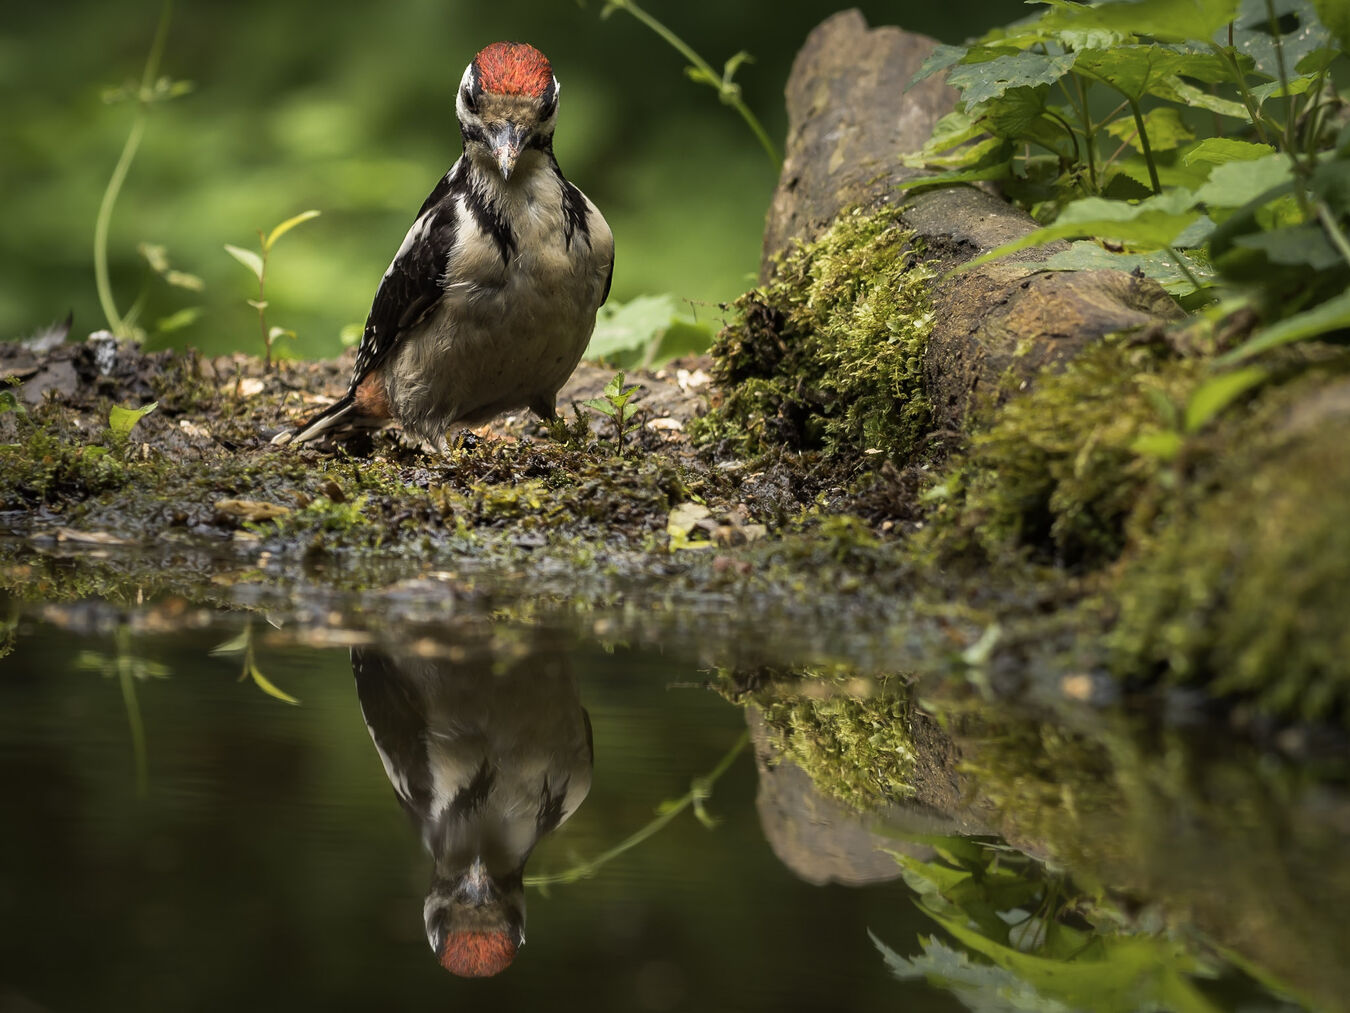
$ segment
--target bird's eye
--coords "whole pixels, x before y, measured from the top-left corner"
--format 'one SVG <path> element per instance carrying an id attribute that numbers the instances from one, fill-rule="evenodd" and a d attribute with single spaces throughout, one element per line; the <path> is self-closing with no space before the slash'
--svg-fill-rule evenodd
<path id="1" fill-rule="evenodd" d="M 467 110 L 474 113 L 478 112 L 477 104 L 475 98 L 471 89 L 466 87 L 461 92 L 461 97 Z"/>

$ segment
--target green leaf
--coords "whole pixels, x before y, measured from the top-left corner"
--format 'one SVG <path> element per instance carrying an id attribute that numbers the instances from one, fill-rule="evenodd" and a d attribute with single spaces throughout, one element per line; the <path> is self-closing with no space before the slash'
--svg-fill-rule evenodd
<path id="1" fill-rule="evenodd" d="M 1268 79 L 1278 79 L 1280 75 L 1275 33 L 1270 30 L 1266 0 L 1241 0 L 1239 16 L 1235 19 L 1234 46 L 1237 52 L 1251 59 L 1254 70 Z M 1296 19 L 1297 25 L 1293 30 L 1279 34 L 1279 46 L 1282 50 L 1286 68 L 1292 70 L 1308 55 L 1327 46 L 1330 41 L 1330 34 L 1309 0 L 1283 0 L 1276 4 L 1278 17 Z"/>
<path id="2" fill-rule="evenodd" d="M 141 418 L 158 408 L 158 402 L 152 402 L 139 408 L 127 408 L 119 406 L 114 406 L 110 409 L 109 420 L 109 429 L 113 436 L 120 439 L 127 437 Z"/>
<path id="3" fill-rule="evenodd" d="M 1138 2 L 1119 2 L 1101 3 L 1090 6 L 1067 5 L 1057 6 L 1042 16 L 1039 25 L 1042 29 L 1056 33 L 1093 31 L 1110 33 L 1119 38 L 1131 35 L 1146 35 L 1163 42 L 1207 39 L 1237 15 L 1237 0 L 1138 0 Z"/>
<path id="4" fill-rule="evenodd" d="M 1094 77 L 1125 95 L 1136 100 L 1140 98 L 1159 82 L 1186 71 L 1190 58 L 1188 54 L 1165 47 L 1150 45 L 1128 45 L 1079 53 L 1076 70 Z M 1117 4 L 1116 6 L 1135 6 L 1131 4 Z"/>
<path id="5" fill-rule="evenodd" d="M 1293 178 L 1289 157 L 1280 153 L 1275 153 L 1255 159 L 1231 162 L 1216 166 L 1210 175 L 1209 181 L 1195 193 L 1196 201 L 1217 208 L 1238 208 Z"/>
<path id="6" fill-rule="evenodd" d="M 1159 152 L 1176 149 L 1184 142 L 1194 138 L 1194 133 L 1181 118 L 1180 111 L 1172 107 L 1159 107 L 1149 111 L 1142 116 L 1144 126 L 1152 151 Z M 1133 116 L 1118 118 L 1106 127 L 1108 134 L 1142 152 L 1142 143 L 1138 136 L 1137 125 Z"/>
<path id="7" fill-rule="evenodd" d="M 1267 99 L 1273 97 L 1282 97 L 1306 93 L 1319 79 L 1314 74 L 1296 77 L 1289 81 L 1287 86 L 1277 81 L 1254 87 L 1250 90 L 1252 95 L 1256 99 L 1258 107 Z"/>
<path id="8" fill-rule="evenodd" d="M 1304 266 L 1313 271 L 1322 271 L 1337 267 L 1343 263 L 1340 252 L 1333 246 L 1319 226 L 1310 224 L 1277 228 L 1270 231 L 1259 231 L 1235 237 L 1234 245 L 1262 252 L 1271 263 L 1294 266 Z"/>
<path id="9" fill-rule="evenodd" d="M 1055 239 L 1084 237 L 1116 240 L 1143 248 L 1164 249 L 1172 245 L 1184 229 L 1201 216 L 1193 207 L 1194 198 L 1188 191 L 1178 189 L 1134 204 L 1097 197 L 1084 198 L 1066 205 L 1054 225 L 1041 228 L 969 261 L 960 270 L 965 270 L 1027 248 L 1043 245 Z"/>
<path id="10" fill-rule="evenodd" d="M 588 360 L 601 360 L 626 367 L 655 365 L 682 354 L 705 351 L 711 344 L 713 335 L 711 327 L 696 322 L 679 312 L 679 302 L 673 294 L 638 296 L 625 304 L 612 303 L 601 309 L 586 355 Z"/>
<path id="11" fill-rule="evenodd" d="M 1252 161 L 1274 153 L 1275 149 L 1272 145 L 1220 137 L 1205 138 L 1180 153 L 1180 160 L 1187 165 L 1205 165 L 1216 166 L 1238 161 Z"/>
<path id="12" fill-rule="evenodd" d="M 235 259 L 251 271 L 260 282 L 263 277 L 264 269 L 263 260 L 259 254 L 230 244 L 225 244 L 224 249 Z"/>
<path id="13" fill-rule="evenodd" d="M 1074 66 L 1076 57 L 1073 53 L 1050 56 L 1028 51 L 998 56 L 985 62 L 960 64 L 948 73 L 947 83 L 961 90 L 967 109 L 1001 95 L 1011 88 L 1055 83 Z"/>
<path id="14" fill-rule="evenodd" d="M 1155 81 L 1148 87 L 1149 94 L 1171 101 L 1202 109 L 1245 122 L 1249 121 L 1249 114 L 1247 109 L 1242 103 L 1214 95 L 1184 80 L 1178 75 L 1169 75 Z"/>
<path id="15" fill-rule="evenodd" d="M 268 252 L 280 237 L 297 226 L 320 215 L 320 210 L 307 210 L 284 221 L 275 227 L 267 236 L 263 243 L 263 249 Z"/>
<path id="16" fill-rule="evenodd" d="M 162 333 L 168 333 L 186 328 L 200 319 L 204 312 L 203 307 L 186 307 L 158 320 L 156 324 L 157 330 Z"/>
<path id="17" fill-rule="evenodd" d="M 1350 5 L 1343 0 L 1311 0 L 1320 20 L 1337 40 L 1343 52 L 1350 52 Z"/>
<path id="18" fill-rule="evenodd" d="M 1207 423 L 1243 394 L 1266 380 L 1269 374 L 1264 368 L 1252 366 L 1222 374 L 1208 379 L 1191 394 L 1187 402 L 1184 418 L 1184 426 L 1186 434 L 1194 434 L 1204 427 Z"/>
<path id="19" fill-rule="evenodd" d="M 208 654 L 212 657 L 232 656 L 244 653 L 250 644 L 251 636 L 251 630 L 247 628 L 235 636 L 217 645 L 209 650 Z"/>
<path id="20" fill-rule="evenodd" d="M 906 90 L 935 73 L 945 70 L 949 67 L 960 62 L 969 52 L 968 47 L 939 44 L 923 62 L 920 68 L 911 80 Z"/>
<path id="21" fill-rule="evenodd" d="M 1350 328 L 1350 291 L 1346 291 L 1314 308 L 1288 318 L 1261 331 L 1242 345 L 1223 356 L 1218 360 L 1221 365 L 1241 361 L 1272 348 L 1339 330 Z"/>
<path id="22" fill-rule="evenodd" d="M 1195 291 L 1195 286 L 1167 251 L 1158 251 L 1145 254 L 1112 252 L 1091 241 L 1079 241 L 1071 244 L 1068 250 L 1061 251 L 1053 255 L 1040 266 L 1053 270 L 1092 270 L 1109 269 L 1129 272 L 1138 271 L 1158 282 L 1173 296 L 1183 296 Z M 1210 283 L 1215 277 L 1212 267 L 1180 251 L 1175 254 L 1183 259 L 1192 276 L 1203 283 Z"/>

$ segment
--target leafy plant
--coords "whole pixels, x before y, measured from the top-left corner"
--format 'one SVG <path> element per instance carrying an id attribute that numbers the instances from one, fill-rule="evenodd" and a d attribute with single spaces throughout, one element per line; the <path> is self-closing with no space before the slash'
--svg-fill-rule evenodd
<path id="1" fill-rule="evenodd" d="M 1290 316 L 1230 353 L 1227 362 L 1248 358 L 1275 346 L 1350 326 L 1350 240 L 1350 130 L 1337 127 L 1342 105 L 1331 76 L 1338 46 L 1309 0 L 1108 0 L 1090 6 L 1055 2 L 1037 16 L 987 34 L 970 46 L 939 46 L 915 79 L 943 70 L 962 96 L 957 109 L 941 120 L 925 148 L 905 161 L 940 172 L 904 183 L 910 190 L 977 180 L 996 181 L 1045 225 L 978 258 L 969 267 L 1056 239 L 1086 238 L 1044 262 L 1050 270 L 1114 267 L 1145 272 L 1192 305 L 1215 301 L 1219 287 L 1233 290 L 1268 319 Z"/>
<path id="2" fill-rule="evenodd" d="M 99 300 L 110 329 L 117 337 L 138 338 L 134 311 L 124 316 L 118 311 L 112 291 L 108 266 L 108 237 L 113 210 L 143 137 L 150 109 L 156 104 L 182 96 L 192 90 L 193 85 L 186 81 L 176 81 L 157 75 L 172 14 L 172 0 L 164 0 L 158 25 L 139 85 L 129 82 L 120 88 L 107 90 L 102 98 L 109 104 L 134 99 L 138 107 L 121 153 L 103 194 L 96 220 L 93 251 L 96 283 Z"/>
<path id="3" fill-rule="evenodd" d="M 710 86 L 716 91 L 722 103 L 733 107 L 747 124 L 776 169 L 781 165 L 781 159 L 766 130 L 744 102 L 740 86 L 733 81 L 734 74 L 745 62 L 752 62 L 752 57 L 747 51 L 740 51 L 727 60 L 720 75 L 691 47 L 665 25 L 643 9 L 633 0 L 607 0 L 600 14 L 604 19 L 617 10 L 628 13 L 657 34 L 690 62 L 685 71 L 690 80 Z"/>
<path id="4" fill-rule="evenodd" d="M 27 415 L 23 404 L 18 398 L 16 391 L 20 383 L 17 377 L 7 377 L 1 382 L 5 386 L 0 386 L 0 415 L 13 411 L 18 416 Z"/>
<path id="5" fill-rule="evenodd" d="M 524 878 L 524 885 L 546 892 L 549 885 L 568 884 L 594 877 L 604 865 L 656 834 L 686 809 L 692 808 L 695 816 L 704 827 L 710 830 L 715 828 L 718 821 L 705 807 L 716 782 L 731 766 L 749 742 L 749 733 L 743 733 L 731 748 L 707 775 L 693 779 L 688 792 L 678 798 L 664 801 L 657 807 L 656 815 L 652 820 L 619 843 L 596 857 L 579 863 L 561 872 L 530 875 Z"/>
<path id="6" fill-rule="evenodd" d="M 628 425 L 637 410 L 637 405 L 628 403 L 641 387 L 636 385 L 625 389 L 625 373 L 619 370 L 603 388 L 602 397 L 583 400 L 582 405 L 611 420 L 616 428 L 616 444 L 622 449 L 625 437 L 635 426 Z"/>
<path id="7" fill-rule="evenodd" d="M 115 405 L 110 409 L 109 418 L 109 431 L 114 440 L 122 441 L 128 438 L 132 430 L 140 420 L 158 407 L 158 402 L 152 402 L 139 408 L 127 408 Z"/>
<path id="8" fill-rule="evenodd" d="M 319 216 L 319 210 L 307 210 L 280 223 L 269 232 L 258 230 L 260 251 L 256 252 L 228 244 L 223 248 L 236 260 L 255 275 L 258 285 L 258 299 L 249 299 L 247 303 L 258 311 L 264 350 L 264 371 L 271 371 L 273 342 L 283 337 L 295 337 L 294 332 L 280 327 L 268 327 L 265 314 L 269 304 L 265 297 L 265 288 L 269 255 L 276 242 L 285 234 L 300 224 Z"/>

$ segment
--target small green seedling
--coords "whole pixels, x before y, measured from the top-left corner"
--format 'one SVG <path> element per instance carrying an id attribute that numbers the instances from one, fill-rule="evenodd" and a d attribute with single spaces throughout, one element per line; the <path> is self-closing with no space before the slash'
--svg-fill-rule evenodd
<path id="1" fill-rule="evenodd" d="M 116 441 L 123 441 L 128 438 L 132 430 L 140 420 L 158 407 L 158 402 L 153 402 L 138 408 L 127 408 L 115 405 L 110 409 L 109 418 L 109 432 Z"/>
<path id="2" fill-rule="evenodd" d="M 235 259 L 254 274 L 258 283 L 258 296 L 256 300 L 250 298 L 247 303 L 258 311 L 264 349 L 264 371 L 270 372 L 272 364 L 272 348 L 275 341 L 282 337 L 295 337 L 294 332 L 280 327 L 268 327 L 265 315 L 268 303 L 265 297 L 265 286 L 268 261 L 271 249 L 284 234 L 304 222 L 319 216 L 319 210 L 308 210 L 284 221 L 267 233 L 258 230 L 260 253 L 227 244 L 223 248 Z"/>
<path id="3" fill-rule="evenodd" d="M 18 416 L 26 415 L 25 405 L 17 397 L 17 388 L 20 382 L 17 377 L 10 377 L 0 382 L 0 415 L 13 411 Z"/>
<path id="4" fill-rule="evenodd" d="M 637 385 L 624 389 L 625 373 L 619 370 L 603 389 L 601 397 L 589 399 L 581 402 L 584 406 L 612 420 L 615 426 L 617 443 L 622 450 L 625 435 L 636 427 L 628 425 L 637 410 L 637 405 L 628 403 L 640 388 Z"/>

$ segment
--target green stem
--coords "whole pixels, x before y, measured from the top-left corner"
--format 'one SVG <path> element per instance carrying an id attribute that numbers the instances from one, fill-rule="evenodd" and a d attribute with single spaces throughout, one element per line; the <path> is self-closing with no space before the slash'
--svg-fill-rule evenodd
<path id="1" fill-rule="evenodd" d="M 1099 192 L 1099 186 L 1097 178 L 1095 145 L 1096 141 L 1095 131 L 1091 121 L 1090 108 L 1087 100 L 1086 85 L 1081 75 L 1074 74 L 1076 89 L 1078 94 L 1085 134 L 1085 149 L 1088 163 L 1089 179 L 1094 193 Z"/>
<path id="2" fill-rule="evenodd" d="M 1332 242 L 1341 254 L 1346 263 L 1350 265 L 1350 241 L 1325 202 L 1317 201 L 1317 215 Z"/>
<path id="3" fill-rule="evenodd" d="M 781 166 L 781 160 L 766 130 L 746 105 L 734 88 L 728 87 L 728 83 L 695 51 L 670 29 L 631 0 L 609 0 L 609 6 L 626 11 L 662 38 L 703 74 L 708 82 L 716 87 L 722 100 L 734 107 L 755 135 L 776 169 Z"/>
<path id="4" fill-rule="evenodd" d="M 1245 76 L 1238 65 L 1232 47 L 1230 24 L 1230 40 L 1228 48 L 1213 46 L 1211 47 L 1225 57 L 1231 70 L 1234 82 L 1241 96 L 1244 106 L 1247 110 L 1249 119 L 1257 133 L 1258 139 L 1263 143 L 1268 144 L 1269 140 L 1264 128 L 1260 111 L 1247 85 Z"/>
<path id="5" fill-rule="evenodd" d="M 1150 181 L 1154 194 L 1160 194 L 1162 189 L 1157 172 L 1154 159 L 1140 108 L 1137 100 L 1130 98 L 1129 104 L 1136 126 L 1141 147 L 1149 172 Z"/>
<path id="6" fill-rule="evenodd" d="M 113 209 L 144 132 L 146 121 L 146 112 L 143 106 L 137 113 L 119 159 L 110 178 L 102 199 L 96 221 L 94 240 L 94 261 L 97 291 L 100 303 L 110 328 L 117 337 L 129 337 L 129 329 L 116 307 L 109 279 L 107 251 L 109 227 Z"/>
<path id="7" fill-rule="evenodd" d="M 1173 247 L 1169 246 L 1166 250 L 1169 256 L 1187 279 L 1194 287 L 1198 291 L 1203 287 L 1199 279 L 1195 276 L 1186 262 L 1184 257 Z"/>
<path id="8" fill-rule="evenodd" d="M 729 768 L 748 743 L 749 735 L 746 731 L 706 777 L 695 779 L 687 793 L 676 801 L 668 804 L 658 816 L 618 844 L 592 859 L 559 873 L 525 876 L 525 886 L 536 887 L 569 883 L 592 877 L 608 862 L 653 836 L 690 806 L 700 806 L 708 796 L 712 786 Z"/>
<path id="9" fill-rule="evenodd" d="M 107 249 L 112 212 L 143 136 L 154 82 L 165 45 L 172 9 L 172 0 L 164 0 L 155 36 L 143 70 L 140 90 L 136 98 L 139 106 L 120 157 L 105 189 L 96 220 L 94 242 L 94 259 L 96 287 L 101 307 L 112 331 L 117 337 L 128 337 L 132 333 L 128 322 L 117 310 L 110 283 Z"/>

